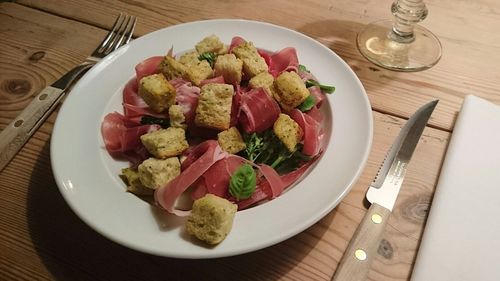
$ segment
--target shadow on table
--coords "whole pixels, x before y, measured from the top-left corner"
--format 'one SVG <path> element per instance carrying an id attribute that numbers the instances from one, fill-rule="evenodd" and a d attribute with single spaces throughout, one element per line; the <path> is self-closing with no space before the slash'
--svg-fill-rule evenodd
<path id="1" fill-rule="evenodd" d="M 400 75 L 400 72 L 396 72 L 384 69 L 370 62 L 362 56 L 357 47 L 356 42 L 356 36 L 366 25 L 358 22 L 345 20 L 328 19 L 316 21 L 302 26 L 296 29 L 296 30 L 309 36 L 317 40 L 333 51 L 345 61 L 356 74 L 362 83 L 368 93 L 372 90 L 379 89 L 391 81 L 390 77 Z"/>
<path id="2" fill-rule="evenodd" d="M 287 272 L 300 265 L 302 260 L 314 248 L 328 228 L 322 225 L 329 225 L 335 214 L 335 210 L 324 218 L 321 223 L 313 226 L 305 232 L 299 234 L 297 239 L 290 239 L 269 248 L 250 253 L 228 258 L 197 260 L 187 260 L 159 257 L 135 251 L 110 241 L 93 230 L 77 217 L 64 200 L 55 183 L 50 166 L 47 162 L 49 151 L 49 142 L 43 148 L 42 155 L 37 161 L 33 170 L 27 198 L 27 217 L 30 235 L 38 255 L 55 280 L 196 280 L 269 280 L 278 279 Z"/>

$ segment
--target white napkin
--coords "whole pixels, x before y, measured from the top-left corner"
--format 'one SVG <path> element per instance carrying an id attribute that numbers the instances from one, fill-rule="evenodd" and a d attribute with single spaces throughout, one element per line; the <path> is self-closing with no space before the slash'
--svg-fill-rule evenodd
<path id="1" fill-rule="evenodd" d="M 412 281 L 496 281 L 500 280 L 500 107 L 476 96 L 466 96 L 451 138 L 428 218 L 412 275 Z"/>

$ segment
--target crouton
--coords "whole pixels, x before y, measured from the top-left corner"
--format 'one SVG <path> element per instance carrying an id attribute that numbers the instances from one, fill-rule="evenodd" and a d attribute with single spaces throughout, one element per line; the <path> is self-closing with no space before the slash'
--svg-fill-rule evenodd
<path id="1" fill-rule="evenodd" d="M 263 88 L 270 96 L 274 96 L 274 87 L 273 85 L 274 81 L 274 77 L 270 74 L 267 72 L 262 72 L 249 80 L 249 85 L 252 89 Z"/>
<path id="2" fill-rule="evenodd" d="M 142 78 L 139 83 L 138 93 L 153 111 L 160 113 L 169 108 L 173 104 L 175 103 L 176 90 L 175 89 L 162 74 L 153 74 Z"/>
<path id="3" fill-rule="evenodd" d="M 225 50 L 227 51 L 224 45 L 219 38 L 215 35 L 211 35 L 207 37 L 206 37 L 195 45 L 196 51 L 200 54 L 202 54 L 208 52 L 212 52 L 218 54 L 223 54 Z"/>
<path id="4" fill-rule="evenodd" d="M 130 168 L 123 168 L 122 171 L 121 178 L 126 182 L 127 186 L 127 192 L 130 192 L 137 195 L 151 195 L 155 192 L 153 191 L 155 190 L 145 187 L 140 180 L 139 174 L 137 170 L 134 170 Z"/>
<path id="5" fill-rule="evenodd" d="M 180 63 L 188 67 L 191 66 L 196 65 L 200 62 L 199 57 L 199 55 L 197 51 L 191 51 L 181 55 L 181 57 L 179 59 L 179 63 Z"/>
<path id="6" fill-rule="evenodd" d="M 170 123 L 171 128 L 172 127 L 181 128 L 185 129 L 186 127 L 185 120 L 185 116 L 180 105 L 173 105 L 171 106 L 170 106 L 168 111 Z"/>
<path id="7" fill-rule="evenodd" d="M 157 158 L 165 159 L 166 158 L 179 155 L 186 150 L 189 146 L 187 142 L 185 137 L 185 133 L 184 129 L 180 128 L 170 127 L 166 129 L 162 129 L 149 133 L 145 134 L 140 137 L 142 143 L 149 152 Z"/>
<path id="8" fill-rule="evenodd" d="M 223 55 L 217 57 L 214 67 L 215 75 L 217 76 L 222 75 L 226 83 L 231 84 L 241 84 L 242 74 L 243 62 L 239 59 L 233 54 L 227 54 Z"/>
<path id="9" fill-rule="evenodd" d="M 197 126 L 221 130 L 229 129 L 230 123 L 232 100 L 234 90 L 232 85 L 213 83 L 202 86 L 195 115 L 195 123 Z"/>
<path id="10" fill-rule="evenodd" d="M 275 79 L 274 84 L 275 94 L 275 98 L 284 109 L 289 109 L 294 108 L 301 104 L 310 94 L 304 83 L 300 77 L 296 72 L 283 72 Z"/>
<path id="11" fill-rule="evenodd" d="M 152 189 L 156 189 L 160 187 L 164 186 L 180 174 L 180 163 L 178 157 L 172 157 L 165 159 L 158 159 L 151 157 L 141 163 L 138 167 L 138 172 L 141 183 L 146 187 Z"/>
<path id="12" fill-rule="evenodd" d="M 298 142 L 300 142 L 302 135 L 302 129 L 292 118 L 285 114 L 281 113 L 278 118 L 275 122 L 273 126 L 273 130 L 275 134 L 290 152 L 293 152 Z"/>
<path id="13" fill-rule="evenodd" d="M 169 80 L 171 80 L 177 78 L 182 78 L 186 77 L 187 66 L 179 62 L 172 57 L 167 55 L 164 59 L 160 64 L 159 68 L 163 75 Z"/>
<path id="14" fill-rule="evenodd" d="M 196 65 L 192 65 L 187 69 L 186 74 L 186 78 L 191 81 L 194 85 L 199 86 L 201 81 L 212 77 L 213 75 L 213 71 L 210 65 L 206 60 L 201 60 L 203 61 L 199 61 Z"/>
<path id="15" fill-rule="evenodd" d="M 227 130 L 218 133 L 218 142 L 222 149 L 230 153 L 235 154 L 245 149 L 246 145 L 240 133 L 237 128 L 233 127 L 232 127 Z"/>
<path id="16" fill-rule="evenodd" d="M 209 244 L 214 245 L 222 242 L 231 230 L 235 214 L 238 206 L 223 198 L 218 197 L 212 194 L 208 194 L 194 201 L 190 216 L 188 218 L 186 224 L 186 229 L 188 233 Z"/>
<path id="17" fill-rule="evenodd" d="M 243 61 L 243 71 L 247 78 L 251 78 L 255 76 L 260 73 L 268 71 L 268 67 L 265 61 L 258 53 L 257 48 L 254 47 L 252 42 L 244 42 L 233 49 L 232 51 L 235 55 L 235 56 Z"/>

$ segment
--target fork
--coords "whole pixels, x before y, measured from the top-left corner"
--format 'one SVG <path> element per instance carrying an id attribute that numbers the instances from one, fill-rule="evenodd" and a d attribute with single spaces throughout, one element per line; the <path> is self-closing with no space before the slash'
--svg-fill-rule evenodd
<path id="1" fill-rule="evenodd" d="M 56 107 L 77 79 L 103 58 L 120 47 L 128 43 L 131 39 L 137 21 L 136 17 L 120 13 L 115 22 L 111 30 L 99 45 L 85 61 L 75 67 L 60 78 L 51 85 L 43 89 L 21 113 L 0 133 L 0 172 L 5 167 L 16 154 Z"/>

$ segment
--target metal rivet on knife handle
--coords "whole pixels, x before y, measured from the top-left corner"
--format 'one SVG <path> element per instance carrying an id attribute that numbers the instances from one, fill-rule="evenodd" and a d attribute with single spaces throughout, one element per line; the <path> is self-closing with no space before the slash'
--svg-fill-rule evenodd
<path id="1" fill-rule="evenodd" d="M 374 222 L 376 224 L 380 224 L 382 222 L 382 218 L 380 214 L 376 213 L 374 214 L 373 214 L 371 218 L 372 222 Z"/>
<path id="2" fill-rule="evenodd" d="M 355 252 L 355 256 L 358 260 L 362 261 L 366 260 L 367 256 L 366 252 L 365 251 L 361 249 L 357 249 Z"/>

